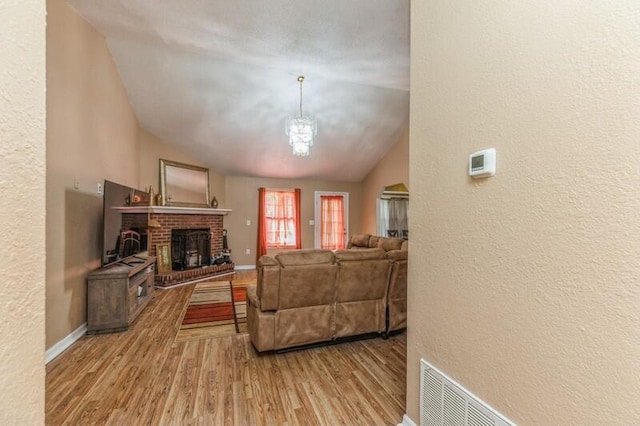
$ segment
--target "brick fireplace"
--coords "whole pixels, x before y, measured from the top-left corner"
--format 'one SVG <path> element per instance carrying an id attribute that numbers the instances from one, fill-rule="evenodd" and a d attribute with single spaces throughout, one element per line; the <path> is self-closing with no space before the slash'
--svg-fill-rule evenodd
<path id="1" fill-rule="evenodd" d="M 139 207 L 126 207 L 118 208 L 122 213 L 122 228 L 137 229 L 146 232 L 146 238 L 151 244 L 147 248 L 149 255 L 156 256 L 156 244 L 172 244 L 172 230 L 176 241 L 176 234 L 188 234 L 187 230 L 199 233 L 208 230 L 210 235 L 210 259 L 214 259 L 223 252 L 223 217 L 231 210 L 225 209 L 155 206 L 141 206 Z M 194 266 L 189 263 L 181 270 L 173 270 L 163 273 L 157 273 L 155 277 L 155 286 L 167 287 L 186 282 L 206 278 L 222 278 L 234 271 L 234 263 L 227 263 L 215 265 L 198 263 Z M 152 222 L 156 227 L 148 227 Z M 198 259 L 202 260 L 203 252 Z"/>

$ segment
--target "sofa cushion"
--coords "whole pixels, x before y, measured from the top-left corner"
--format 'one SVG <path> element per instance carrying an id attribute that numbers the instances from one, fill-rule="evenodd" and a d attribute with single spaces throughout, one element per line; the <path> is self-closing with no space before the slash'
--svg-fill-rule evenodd
<path id="1" fill-rule="evenodd" d="M 300 249 L 287 252 L 281 252 L 276 255 L 275 258 L 283 268 L 290 266 L 310 265 L 319 264 L 330 264 L 335 263 L 335 258 L 333 253 L 331 250 L 317 249 Z"/>
<path id="2" fill-rule="evenodd" d="M 385 251 L 396 250 L 400 250 L 402 246 L 404 240 L 400 238 L 387 237 L 383 237 L 379 239 L 377 247 L 384 249 Z"/>
<path id="3" fill-rule="evenodd" d="M 332 304 L 335 296 L 336 278 L 338 271 L 338 264 L 334 263 L 326 263 L 324 264 L 287 266 L 282 268 L 280 276 L 278 306 L 277 310 L 319 305 L 328 305 Z"/>
<path id="4" fill-rule="evenodd" d="M 356 234 L 352 235 L 349 242 L 349 247 L 347 248 L 358 247 L 369 247 L 369 240 L 371 236 L 370 234 Z"/>
<path id="5" fill-rule="evenodd" d="M 335 253 L 335 257 L 338 262 L 343 261 L 356 261 L 363 260 L 382 259 L 386 259 L 387 256 L 384 250 L 377 248 L 365 248 L 367 249 L 354 250 L 350 250 L 346 249 L 342 250 L 337 250 Z"/>
<path id="6" fill-rule="evenodd" d="M 388 283 L 388 276 L 390 269 L 390 263 L 384 250 L 377 248 L 373 249 L 351 250 L 339 250 L 335 252 L 339 267 L 338 284 L 336 299 L 337 303 L 377 299 L 381 299 L 385 296 Z"/>
<path id="7" fill-rule="evenodd" d="M 336 307 L 335 322 L 336 338 L 365 333 L 383 331 L 385 326 L 385 302 L 391 263 L 388 259 L 386 252 L 380 248 L 370 248 L 358 250 L 339 250 L 335 252 L 339 267 L 338 282 L 336 297 Z"/>
<path id="8" fill-rule="evenodd" d="M 377 236 L 371 236 L 369 240 L 369 247 L 372 248 L 378 248 L 378 244 L 381 237 Z"/>

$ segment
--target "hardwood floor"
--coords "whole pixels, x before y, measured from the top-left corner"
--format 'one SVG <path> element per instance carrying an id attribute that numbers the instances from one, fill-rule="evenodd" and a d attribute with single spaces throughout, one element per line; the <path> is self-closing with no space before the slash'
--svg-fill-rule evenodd
<path id="1" fill-rule="evenodd" d="M 376 338 L 279 354 L 274 353 L 258 354 L 250 343 L 248 335 L 175 343 L 174 338 L 193 285 L 156 291 L 156 297 L 127 332 L 93 336 L 85 336 L 47 366 L 46 387 L 46 424 L 111 424 L 115 425 L 148 424 L 268 425 L 320 424 L 371 425 L 401 423 L 405 408 L 406 332 L 388 339 Z"/>

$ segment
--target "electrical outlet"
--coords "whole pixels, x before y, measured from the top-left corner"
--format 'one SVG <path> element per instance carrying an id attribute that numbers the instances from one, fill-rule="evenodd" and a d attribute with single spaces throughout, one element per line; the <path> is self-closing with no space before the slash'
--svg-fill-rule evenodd
<path id="1" fill-rule="evenodd" d="M 251 220 L 247 219 L 246 222 L 246 226 L 251 226 Z"/>
<path id="2" fill-rule="evenodd" d="M 247 248 L 245 253 L 247 254 L 245 255 L 250 255 L 251 254 L 251 250 Z"/>
<path id="3" fill-rule="evenodd" d="M 102 195 L 103 193 L 103 185 L 100 183 L 98 183 L 97 186 L 97 193 L 98 195 Z"/>
<path id="4" fill-rule="evenodd" d="M 73 188 L 77 190 L 78 188 L 79 190 L 80 184 L 80 183 L 78 179 L 76 178 L 74 178 L 73 183 Z"/>

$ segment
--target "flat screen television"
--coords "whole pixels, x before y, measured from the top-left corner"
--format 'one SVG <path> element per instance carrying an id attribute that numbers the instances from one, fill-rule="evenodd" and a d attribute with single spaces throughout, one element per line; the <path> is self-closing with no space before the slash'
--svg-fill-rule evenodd
<path id="1" fill-rule="evenodd" d="M 105 180 L 103 188 L 103 234 L 102 265 L 104 266 L 121 260 L 134 254 L 147 251 L 147 229 L 124 229 L 122 223 L 122 212 L 113 207 L 124 207 L 130 205 L 133 196 L 147 193 L 128 186 Z M 128 244 L 127 241 L 128 234 L 123 234 L 123 231 L 131 231 L 139 235 L 139 244 Z"/>

